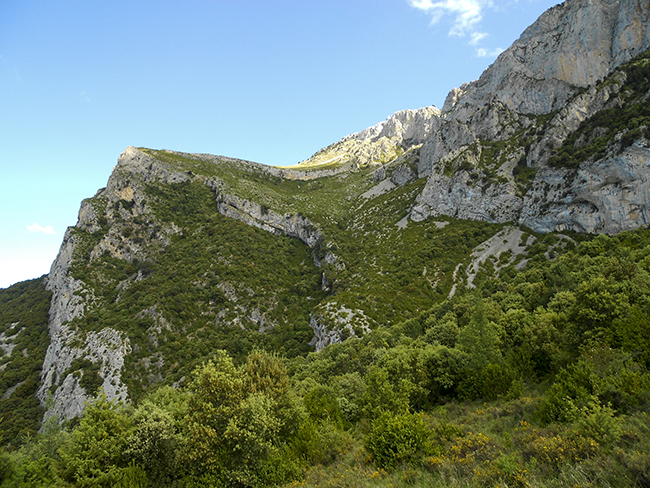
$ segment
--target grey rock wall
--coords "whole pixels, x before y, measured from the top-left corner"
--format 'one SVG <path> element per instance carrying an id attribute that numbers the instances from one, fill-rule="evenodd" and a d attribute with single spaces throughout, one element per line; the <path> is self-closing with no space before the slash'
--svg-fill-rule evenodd
<path id="1" fill-rule="evenodd" d="M 426 118 L 398 113 L 386 122 L 353 135 L 371 140 L 385 133 L 401 143 L 408 140 L 407 134 L 418 134 L 417 141 L 421 145 L 417 176 L 429 178 L 409 217 L 416 221 L 439 215 L 495 222 L 518 222 L 544 232 L 560 229 L 572 229 L 584 232 L 617 232 L 646 224 L 648 163 L 650 159 L 642 141 L 623 155 L 583 164 L 576 177 L 565 170 L 549 168 L 547 162 L 550 148 L 560 147 L 568 135 L 577 129 L 581 122 L 598 111 L 617 104 L 617 85 L 601 88 L 592 86 L 622 64 L 650 47 L 650 3 L 638 0 L 570 0 L 547 11 L 475 81 L 450 91 L 441 113 L 429 110 Z M 533 143 L 527 155 L 526 164 L 539 169 L 536 178 L 526 195 L 519 195 L 512 175 L 513 159 L 508 160 L 498 172 L 510 181 L 487 185 L 477 184 L 468 171 L 444 172 L 445 165 L 480 140 L 497 141 L 504 140 L 521 130 L 536 124 L 535 116 L 553 112 L 558 111 L 541 139 Z M 581 94 L 579 87 L 590 87 Z"/>

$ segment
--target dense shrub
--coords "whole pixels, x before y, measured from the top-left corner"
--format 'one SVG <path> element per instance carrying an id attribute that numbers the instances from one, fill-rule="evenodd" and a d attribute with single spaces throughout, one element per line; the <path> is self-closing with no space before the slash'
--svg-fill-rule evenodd
<path id="1" fill-rule="evenodd" d="M 375 463 L 380 467 L 386 469 L 393 468 L 401 464 L 415 461 L 421 456 L 426 453 L 429 446 L 429 437 L 427 428 L 421 415 L 408 413 L 396 415 L 389 413 L 384 413 L 373 422 L 371 430 L 366 440 L 365 447 L 372 456 Z"/>

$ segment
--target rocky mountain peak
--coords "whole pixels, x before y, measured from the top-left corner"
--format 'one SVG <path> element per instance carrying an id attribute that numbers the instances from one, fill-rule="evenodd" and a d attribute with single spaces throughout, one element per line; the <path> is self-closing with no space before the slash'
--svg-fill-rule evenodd
<path id="1" fill-rule="evenodd" d="M 640 0 L 569 0 L 548 10 L 534 23 L 475 81 L 451 92 L 443 112 L 448 113 L 454 110 L 456 119 L 466 120 L 477 107 L 489 103 L 500 102 L 511 110 L 520 113 L 544 114 L 561 108 L 575 91 L 575 87 L 587 87 L 604 78 L 609 72 L 650 47 L 650 3 Z"/>

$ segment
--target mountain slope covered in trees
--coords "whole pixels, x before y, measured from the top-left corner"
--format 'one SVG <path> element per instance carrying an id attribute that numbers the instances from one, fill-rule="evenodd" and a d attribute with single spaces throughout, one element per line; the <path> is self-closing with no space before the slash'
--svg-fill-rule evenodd
<path id="1" fill-rule="evenodd" d="M 620 234 L 570 240 L 552 235 L 541 236 L 529 250 L 529 260 L 522 272 L 507 264 L 497 278 L 484 271 L 477 276 L 474 289 L 460 288 L 454 295 L 409 319 L 293 359 L 258 349 L 235 357 L 224 350 L 214 350 L 189 375 L 184 386 L 152 388 L 138 403 L 114 403 L 101 396 L 79 421 L 63 429 L 51 421 L 37 437 L 23 439 L 23 446 L 3 456 L 4 486 L 264 486 L 296 483 L 322 486 L 646 486 L 650 472 L 648 404 L 650 391 L 650 243 L 648 229 Z"/>
<path id="2" fill-rule="evenodd" d="M 49 276 L 0 291 L 0 432 L 4 449 L 0 459 L 0 486 L 649 486 L 650 478 L 648 403 L 650 399 L 650 234 L 646 227 L 650 200 L 649 98 L 650 94 L 650 6 L 631 0 L 571 0 L 548 11 L 476 81 L 451 91 L 444 107 L 399 112 L 383 123 L 342 139 L 296 167 L 271 167 L 227 157 L 130 147 L 121 155 L 106 187 L 82 202 L 78 223 L 67 231 Z M 567 59 L 575 59 L 576 70 L 565 70 Z"/>

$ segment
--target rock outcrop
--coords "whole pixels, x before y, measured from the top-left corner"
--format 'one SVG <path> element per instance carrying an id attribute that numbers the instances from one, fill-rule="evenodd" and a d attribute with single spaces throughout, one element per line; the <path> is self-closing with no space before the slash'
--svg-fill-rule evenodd
<path id="1" fill-rule="evenodd" d="M 53 292 L 50 310 L 49 328 L 50 344 L 47 350 L 41 374 L 41 385 L 36 395 L 46 408 L 45 419 L 54 416 L 63 421 L 81 415 L 87 402 L 95 398 L 94 392 L 87 392 L 80 384 L 80 376 L 70 369 L 76 359 L 85 359 L 100 365 L 99 374 L 103 380 L 101 386 L 109 399 L 127 400 L 128 396 L 127 387 L 122 383 L 120 375 L 125 355 L 130 352 L 129 340 L 116 330 L 105 328 L 99 332 L 92 332 L 86 335 L 80 334 L 71 325 L 72 320 L 82 316 L 86 307 L 93 299 L 85 298 L 80 293 L 84 288 L 83 282 L 73 277 L 70 271 L 76 244 L 74 229 L 68 228 L 60 251 L 51 269 L 47 282 L 47 289 Z M 88 213 L 81 211 L 78 227 L 90 224 L 87 220 Z"/>
<path id="2" fill-rule="evenodd" d="M 518 222 L 540 232 L 571 230 L 579 232 L 612 234 L 627 230 L 631 230 L 650 223 L 648 212 L 650 205 L 650 150 L 644 142 L 638 142 L 619 155 L 615 155 L 599 161 L 582 164 L 572 182 L 570 192 L 566 193 L 566 179 L 560 171 L 545 169 L 539 172 L 533 187 L 526 197 Z"/>
<path id="3" fill-rule="evenodd" d="M 501 103 L 510 110 L 522 114 L 545 114 L 561 108 L 575 92 L 576 87 L 588 87 L 602 79 L 614 69 L 650 47 L 650 4 L 639 0 L 569 0 L 548 10 L 533 24 L 485 71 L 479 79 L 451 92 L 443 111 L 446 117 L 471 123 L 478 109 L 489 103 Z"/>

